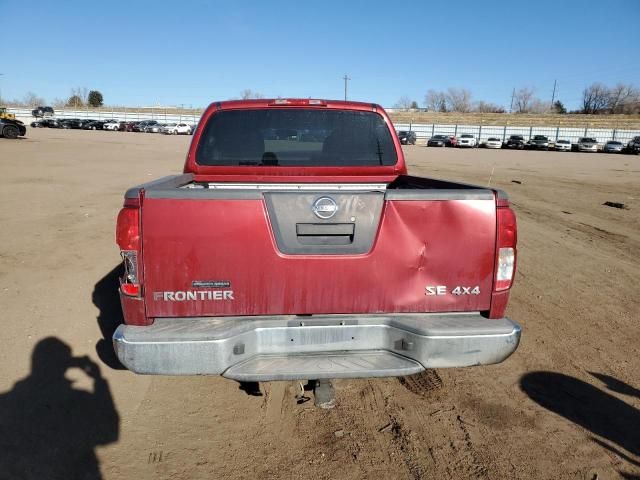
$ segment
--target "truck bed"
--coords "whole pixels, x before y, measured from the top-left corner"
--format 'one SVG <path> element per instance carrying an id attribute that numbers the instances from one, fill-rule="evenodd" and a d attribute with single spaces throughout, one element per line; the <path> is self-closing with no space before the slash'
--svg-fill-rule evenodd
<path id="1" fill-rule="evenodd" d="M 269 179 L 273 182 L 262 179 L 258 182 L 216 180 L 223 177 L 199 177 L 190 173 L 178 175 L 171 175 L 140 185 L 131 188 L 125 193 L 125 198 L 133 199 L 138 198 L 140 191 L 144 189 L 146 197 L 153 198 L 198 198 L 217 197 L 211 190 L 236 191 L 246 190 L 251 191 L 257 190 L 264 191 L 365 191 L 418 190 L 421 195 L 434 195 L 439 198 L 445 199 L 480 199 L 495 198 L 506 199 L 507 195 L 503 191 L 486 188 L 471 184 L 447 181 L 439 179 L 406 175 L 399 175 L 371 182 L 361 181 L 349 181 L 315 182 L 308 179 L 296 178 L 293 182 L 289 176 L 285 181 L 275 176 Z M 200 193 L 186 193 L 181 190 L 195 191 Z"/>

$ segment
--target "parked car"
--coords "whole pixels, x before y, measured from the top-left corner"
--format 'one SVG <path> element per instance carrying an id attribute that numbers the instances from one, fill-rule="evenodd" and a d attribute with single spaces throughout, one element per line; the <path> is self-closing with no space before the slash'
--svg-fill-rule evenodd
<path id="1" fill-rule="evenodd" d="M 167 134 L 174 134 L 173 128 L 174 129 L 177 125 L 178 124 L 174 122 L 172 123 L 163 124 L 165 125 L 160 129 L 160 133 Z"/>
<path id="2" fill-rule="evenodd" d="M 596 139 L 591 137 L 583 137 L 578 140 L 577 145 L 577 150 L 580 152 L 598 152 L 598 144 Z"/>
<path id="3" fill-rule="evenodd" d="M 526 148 L 530 149 L 543 150 L 549 150 L 549 140 L 547 136 L 541 135 L 535 135 L 526 143 Z"/>
<path id="4" fill-rule="evenodd" d="M 191 126 L 185 123 L 168 123 L 161 129 L 161 133 L 168 134 L 183 134 L 190 135 L 192 130 Z"/>
<path id="5" fill-rule="evenodd" d="M 449 147 L 453 146 L 452 142 L 450 137 L 446 135 L 435 135 L 429 139 L 427 143 L 427 147 Z"/>
<path id="6" fill-rule="evenodd" d="M 85 126 L 91 123 L 97 121 L 94 119 L 82 119 L 79 121 L 80 127 L 80 128 L 84 129 Z"/>
<path id="7" fill-rule="evenodd" d="M 38 120 L 31 123 L 31 127 L 36 128 L 61 128 L 61 125 L 59 120 L 50 118 L 44 118 L 39 120 Z"/>
<path id="8" fill-rule="evenodd" d="M 523 136 L 521 135 L 511 135 L 507 140 L 504 145 L 505 148 L 514 149 L 512 148 L 519 149 L 524 149 L 526 144 L 526 142 Z"/>
<path id="9" fill-rule="evenodd" d="M 618 141 L 611 140 L 606 142 L 603 147 L 602 152 L 607 153 L 622 153 L 624 149 L 624 145 L 622 142 Z"/>
<path id="10" fill-rule="evenodd" d="M 416 143 L 417 137 L 415 132 L 411 131 L 398 131 L 397 134 L 402 145 L 415 145 Z"/>
<path id="11" fill-rule="evenodd" d="M 570 141 L 565 139 L 560 139 L 555 141 L 554 148 L 557 151 L 571 151 L 572 147 L 572 145 Z"/>
<path id="12" fill-rule="evenodd" d="M 158 122 L 154 120 L 144 120 L 146 121 L 141 121 L 136 123 L 133 128 L 134 133 L 135 132 L 144 132 L 147 126 L 157 124 Z"/>
<path id="13" fill-rule="evenodd" d="M 144 132 L 147 133 L 159 133 L 165 125 L 161 123 L 153 123 L 155 124 L 146 125 L 148 126 L 144 127 Z"/>
<path id="14" fill-rule="evenodd" d="M 632 140 L 628 142 L 626 149 L 628 153 L 633 153 L 637 154 L 640 153 L 640 136 L 635 136 Z"/>
<path id="15" fill-rule="evenodd" d="M 470 134 L 462 134 L 458 139 L 457 146 L 460 147 L 476 147 L 478 144 L 476 137 Z"/>
<path id="16" fill-rule="evenodd" d="M 517 263 L 516 218 L 505 193 L 496 189 L 408 175 L 404 156 L 385 110 L 379 106 L 365 110 L 365 103 L 333 101 L 320 110 L 314 100 L 215 102 L 204 113 L 198 141 L 191 142 L 182 173 L 128 189 L 116 224 L 116 241 L 123 259 L 123 273 L 118 286 L 124 321 L 112 335 L 116 355 L 125 367 L 140 374 L 175 375 L 210 374 L 247 382 L 310 380 L 317 398 L 333 399 L 329 379 L 406 376 L 432 368 L 475 366 L 502 362 L 517 349 L 522 329 L 504 314 Z M 266 129 L 284 126 L 324 133 L 320 149 L 315 143 L 293 152 L 288 141 L 265 140 Z M 350 138 L 374 140 L 358 142 L 356 157 Z M 287 179 L 293 187 L 272 180 L 276 176 Z M 307 186 L 296 189 L 295 178 Z M 208 187 L 214 194 L 202 195 Z"/>
<path id="17" fill-rule="evenodd" d="M 94 120 L 96 121 L 89 122 L 84 124 L 82 128 L 86 130 L 103 130 L 104 125 L 105 121 L 100 121 Z"/>
<path id="18" fill-rule="evenodd" d="M 32 110 L 32 116 L 33 116 L 37 118 L 53 116 L 55 112 L 53 108 L 49 106 L 39 106 Z"/>
<path id="19" fill-rule="evenodd" d="M 15 119 L 4 118 L 0 118 L 0 137 L 11 139 L 16 139 L 20 136 L 24 136 L 26 133 L 26 127 L 23 122 Z"/>
<path id="20" fill-rule="evenodd" d="M 128 121 L 130 122 L 120 122 L 119 131 L 132 132 L 134 127 L 134 125 L 138 122 L 132 122 Z"/>
<path id="21" fill-rule="evenodd" d="M 498 149 L 502 148 L 503 143 L 501 139 L 497 137 L 490 137 L 484 142 L 484 146 L 487 148 L 494 149 Z"/>
<path id="22" fill-rule="evenodd" d="M 62 129 L 80 129 L 81 127 L 81 120 L 79 119 L 64 119 L 59 122 Z"/>
<path id="23" fill-rule="evenodd" d="M 109 120 L 110 121 L 106 121 L 103 125 L 103 129 L 105 130 L 116 131 L 118 130 L 120 126 L 120 122 L 119 121 Z"/>

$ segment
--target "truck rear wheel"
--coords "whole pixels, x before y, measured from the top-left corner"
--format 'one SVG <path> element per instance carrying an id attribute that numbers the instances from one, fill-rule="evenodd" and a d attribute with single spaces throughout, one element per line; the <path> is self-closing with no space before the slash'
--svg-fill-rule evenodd
<path id="1" fill-rule="evenodd" d="M 15 139 L 19 136 L 19 132 L 18 128 L 12 125 L 6 125 L 3 130 L 2 133 L 5 138 L 11 139 Z"/>

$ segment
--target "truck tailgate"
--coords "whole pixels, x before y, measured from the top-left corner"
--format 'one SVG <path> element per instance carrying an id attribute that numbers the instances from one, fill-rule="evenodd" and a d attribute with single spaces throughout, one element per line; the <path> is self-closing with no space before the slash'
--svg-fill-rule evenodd
<path id="1" fill-rule="evenodd" d="M 143 199 L 141 214 L 143 242 L 144 295 L 147 317 L 172 317 L 241 315 L 482 311 L 490 308 L 495 256 L 496 228 L 496 204 L 492 191 L 466 196 L 463 191 L 453 195 L 433 191 L 414 195 L 391 191 L 381 192 L 224 192 L 177 189 L 173 195 L 149 195 Z M 323 198 L 329 198 L 337 206 L 322 210 Z"/>

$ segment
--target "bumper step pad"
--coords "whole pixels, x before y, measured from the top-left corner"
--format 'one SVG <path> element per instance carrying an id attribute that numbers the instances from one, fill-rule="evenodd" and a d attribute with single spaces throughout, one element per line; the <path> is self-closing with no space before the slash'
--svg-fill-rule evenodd
<path id="1" fill-rule="evenodd" d="M 293 354 L 285 355 L 260 355 L 253 357 L 246 361 L 232 366 L 223 373 L 224 377 L 240 381 L 295 380 L 318 379 L 379 377 L 409 375 L 425 370 L 420 363 L 389 351 L 361 351 L 353 352 L 335 353 L 337 352 L 297 355 Z"/>

